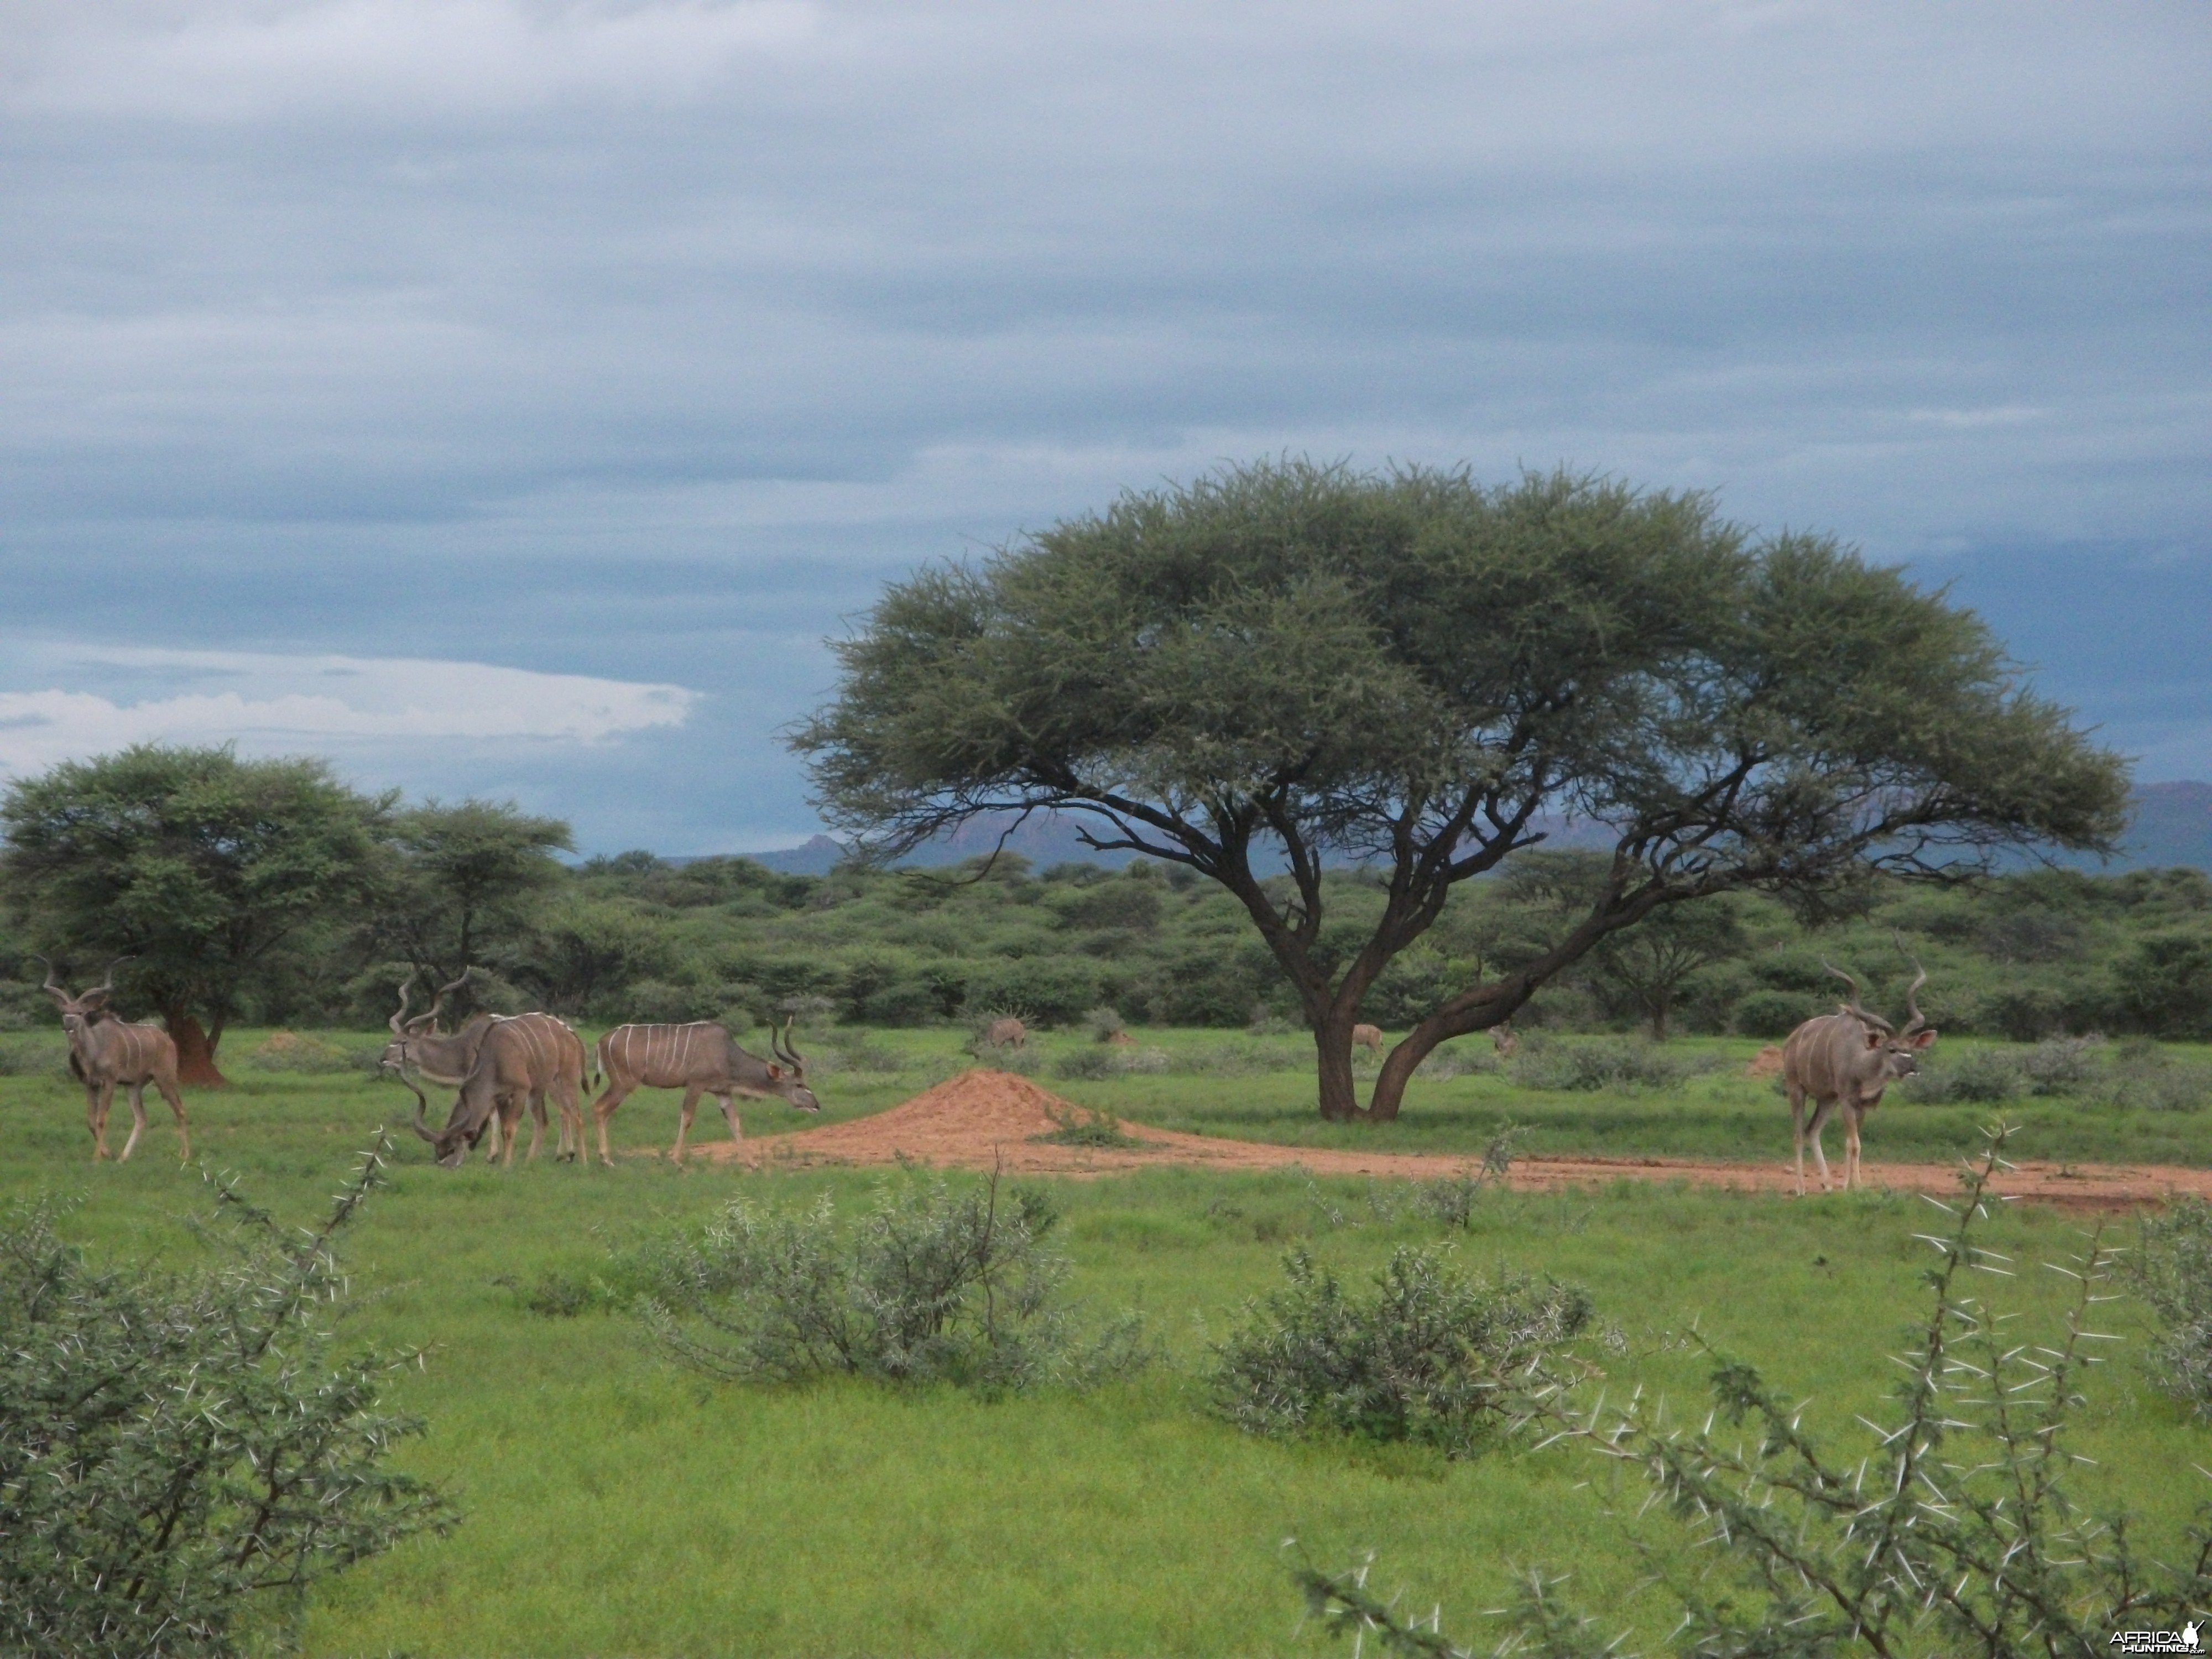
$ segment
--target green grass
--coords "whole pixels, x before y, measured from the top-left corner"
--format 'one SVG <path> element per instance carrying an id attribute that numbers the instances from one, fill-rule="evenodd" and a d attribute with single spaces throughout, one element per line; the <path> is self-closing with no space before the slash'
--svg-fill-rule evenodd
<path id="1" fill-rule="evenodd" d="M 1002 1401 L 838 1384 L 779 1390 L 711 1383 L 667 1364 L 606 1296 L 572 1318 L 532 1310 L 540 1285 L 618 1285 L 623 1251 L 661 1230 L 700 1220 L 738 1191 L 796 1205 L 823 1191 L 857 1205 L 894 1171 L 758 1172 L 625 1158 L 617 1169 L 436 1170 L 407 1136 L 393 1188 L 374 1200 L 349 1250 L 362 1297 L 349 1318 L 360 1338 L 429 1349 L 397 1398 L 431 1424 L 407 1461 L 448 1485 L 467 1516 L 452 1539 L 419 1541 L 337 1580 L 310 1618 L 313 1654 L 1234 1654 L 1328 1650 L 1301 1622 L 1280 1547 L 1292 1535 L 1324 1566 L 1379 1549 L 1378 1582 L 1444 1601 L 1447 1627 L 1477 1636 L 1513 1561 L 1571 1568 L 1587 1604 L 1666 1626 L 1634 1589 L 1644 1569 L 1607 1512 L 1608 1474 L 1567 1449 L 1453 1465 L 1420 1450 L 1256 1442 L 1206 1417 L 1193 1372 L 1246 1297 L 1273 1285 L 1287 1243 L 1362 1274 L 1399 1244 L 1443 1236 L 1365 1183 L 1161 1170 L 1108 1181 L 1053 1182 L 1078 1292 L 1100 1310 L 1140 1305 L 1169 1345 L 1169 1366 L 1085 1397 L 1054 1392 Z M 1578 1196 L 1490 1194 L 1457 1246 L 1469 1267 L 1516 1267 L 1583 1281 L 1631 1343 L 1613 1385 L 1643 1382 L 1698 1409 L 1704 1364 L 1665 1338 L 1692 1326 L 1812 1401 L 1808 1420 L 1849 1443 L 1856 1411 L 1880 1415 L 1898 1328 L 1921 1311 L 1928 1205 L 1874 1193 L 1787 1200 L 1625 1184 Z M 179 1170 L 164 1110 L 129 1166 L 90 1165 L 77 1091 L 47 1075 L 0 1077 L 0 1197 L 80 1196 L 66 1228 L 105 1255 L 185 1265 L 202 1258 L 187 1219 L 206 1207 L 198 1172 Z M 354 1075 L 270 1076 L 235 1065 L 240 1086 L 190 1097 L 197 1149 L 289 1219 L 312 1219 L 376 1123 L 398 1121 L 404 1091 Z M 1480 1150 L 1485 1112 L 1512 1116 L 1565 1146 L 1577 1125 L 1620 1121 L 1650 1150 L 1711 1151 L 1727 1122 L 1756 1125 L 1766 1157 L 1787 1152 L 1786 1114 L 1760 1085 L 1701 1079 L 1680 1094 L 1612 1102 L 1505 1095 L 1494 1078 L 1466 1078 L 1417 1097 L 1395 1144 Z M 2212 1431 L 2187 1424 L 2123 1356 L 2104 1372 L 2082 1437 L 2084 1494 L 2135 1508 L 2166 1536 L 2199 1493 L 2189 1465 L 2212 1465 Z M 1310 1087 L 1293 1074 L 1194 1073 L 1075 1084 L 1052 1078 L 1048 1037 L 1042 1082 L 1145 1122 L 1297 1130 Z M 897 1032 L 878 1039 L 911 1060 L 894 1072 L 825 1071 L 828 1120 L 885 1106 L 961 1062 L 951 1034 Z M 2075 1221 L 2028 1210 L 2001 1216 L 1990 1241 L 2032 1260 L 2076 1246 Z M 615 1119 L 618 1148 L 667 1145 L 674 1097 L 641 1091 Z M 1989 1285 L 2003 1304 L 2048 1320 L 2065 1290 L 2057 1274 L 2027 1273 Z M 796 1114 L 756 1103 L 748 1135 L 797 1126 Z M 1869 1157 L 1894 1157 L 1888 1107 L 1869 1128 Z M 1222 1035 L 1171 1033 L 1140 1039 L 1199 1049 Z M 2118 1330 L 2141 1334 L 2132 1303 L 2112 1308 Z"/>

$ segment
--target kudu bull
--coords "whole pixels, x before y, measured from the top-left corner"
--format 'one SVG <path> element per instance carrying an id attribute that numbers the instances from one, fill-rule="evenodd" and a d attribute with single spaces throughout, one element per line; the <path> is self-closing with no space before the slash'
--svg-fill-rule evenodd
<path id="1" fill-rule="evenodd" d="M 612 1166 L 606 1125 L 614 1110 L 638 1086 L 684 1089 L 679 1130 L 672 1158 L 680 1165 L 700 1096 L 713 1095 L 718 1101 L 736 1142 L 743 1139 L 733 1097 L 780 1098 L 798 1110 L 819 1111 L 819 1102 L 805 1084 L 804 1060 L 789 1041 L 790 1020 L 781 1033 L 770 1030 L 775 1061 L 764 1061 L 743 1049 L 722 1026 L 710 1023 L 677 1024 L 624 1024 L 608 1032 L 598 1042 L 598 1060 L 607 1085 L 593 1107 L 602 1164 Z"/>
<path id="2" fill-rule="evenodd" d="M 386 1049 L 382 1065 L 400 1077 L 419 1101 L 412 1127 L 435 1148 L 436 1161 L 446 1167 L 459 1167 L 470 1148 L 492 1134 L 489 1152 L 510 1166 L 525 1106 L 532 1115 L 532 1139 L 526 1161 L 535 1160 L 546 1122 L 545 1098 L 550 1094 L 562 1114 L 559 1157 L 580 1157 L 582 1144 L 581 1094 L 585 1048 L 574 1031 L 555 1016 L 537 1012 L 515 1016 L 477 1015 L 451 1036 L 435 1030 L 435 1018 L 445 996 L 468 979 L 467 973 L 436 992 L 429 1012 L 409 1019 L 406 1008 L 412 975 L 400 987 L 401 1007 L 390 1022 L 395 1040 Z M 445 1128 L 433 1131 L 427 1121 L 427 1099 L 414 1084 L 410 1073 L 459 1090 Z"/>
<path id="3" fill-rule="evenodd" d="M 1844 1189 L 1858 1185 L 1862 1120 L 1878 1104 L 1891 1080 L 1917 1074 L 1917 1055 L 1938 1036 L 1917 1006 L 1917 994 L 1929 975 L 1916 960 L 1917 976 L 1905 996 L 1911 1019 L 1903 1031 L 1860 1006 L 1858 983 L 1852 975 L 1824 963 L 1829 972 L 1850 983 L 1852 994 L 1838 1013 L 1808 1019 L 1792 1031 L 1783 1048 L 1782 1073 L 1792 1114 L 1796 1193 L 1805 1192 L 1804 1153 L 1808 1131 L 1804 1108 L 1808 1097 L 1817 1103 L 1808 1129 L 1823 1191 L 1832 1188 L 1821 1143 L 1822 1130 L 1832 1114 L 1840 1109 L 1846 1127 Z"/>
<path id="4" fill-rule="evenodd" d="M 57 1002 L 70 1049 L 70 1068 L 85 1085 L 88 1128 L 93 1138 L 94 1162 L 109 1157 L 104 1135 L 116 1088 L 128 1088 L 134 1124 L 117 1161 L 128 1161 L 148 1123 L 143 1090 L 150 1082 L 172 1108 L 179 1131 L 181 1159 L 190 1161 L 190 1146 L 185 1109 L 178 1086 L 178 1057 L 173 1040 L 158 1026 L 124 1022 L 106 1004 L 113 991 L 112 973 L 127 957 L 110 964 L 102 984 L 73 997 L 56 981 L 52 963 L 39 957 L 47 973 L 42 988 Z"/>

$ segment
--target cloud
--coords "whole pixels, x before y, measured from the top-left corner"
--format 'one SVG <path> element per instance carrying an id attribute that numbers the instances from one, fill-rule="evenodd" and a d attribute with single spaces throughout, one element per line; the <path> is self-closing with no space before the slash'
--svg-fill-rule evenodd
<path id="1" fill-rule="evenodd" d="M 143 742 L 235 743 L 252 752 L 453 748 L 496 738 L 582 746 L 684 723 L 700 694 L 682 687 L 538 672 L 464 661 L 80 647 L 46 647 L 33 653 L 37 667 L 65 678 L 134 679 L 149 688 L 185 687 L 131 699 L 58 687 L 0 693 L 0 772 L 16 775 Z"/>
<path id="2" fill-rule="evenodd" d="M 15 70 L 6 77 L 9 100 L 23 109 L 56 112 L 228 120 L 374 110 L 501 111 L 580 95 L 648 100 L 692 96 L 722 76 L 734 59 L 800 45 L 815 31 L 815 8 L 801 0 L 675 0 L 675 3 L 544 3 L 542 0 L 191 0 L 87 7 L 65 0 L 60 5 L 21 7 L 11 23 Z"/>
<path id="3" fill-rule="evenodd" d="M 360 734 L 404 712 L 316 679 L 90 664 L 0 677 L 34 723 L 129 736 L 149 719 L 277 721 L 266 744 L 343 751 L 351 775 L 420 790 L 512 793 L 575 821 L 584 845 L 700 850 L 811 828 L 803 772 L 775 736 L 835 679 L 820 639 L 921 560 L 971 553 L 1139 488 L 1260 453 L 1470 465 L 1486 479 L 1565 462 L 1656 487 L 1712 489 L 1731 518 L 1827 530 L 1990 607 L 2069 698 L 2164 765 L 2197 696 L 2178 674 L 2156 719 L 2125 699 L 2148 639 L 2194 653 L 2212 553 L 2212 319 L 2200 297 L 2212 247 L 2211 35 L 2201 0 L 0 0 L 0 574 L 9 603 L 0 665 L 36 637 L 476 663 L 699 687 L 686 718 L 605 736 Z M 2141 612 L 2112 611 L 2115 561 L 2160 548 L 2186 574 Z M 523 695 L 519 719 L 566 704 Z"/>

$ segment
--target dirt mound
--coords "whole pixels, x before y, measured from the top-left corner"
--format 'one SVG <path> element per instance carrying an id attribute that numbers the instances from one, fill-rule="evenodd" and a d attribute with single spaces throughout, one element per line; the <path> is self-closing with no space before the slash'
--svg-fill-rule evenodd
<path id="1" fill-rule="evenodd" d="M 1754 1079 L 1778 1075 L 1784 1070 L 1784 1053 L 1782 1045 L 1769 1045 L 1759 1049 L 1746 1067 L 1746 1074 Z"/>
<path id="2" fill-rule="evenodd" d="M 1087 1121 L 1092 1114 L 1016 1074 L 979 1067 L 965 1072 L 886 1112 L 817 1129 L 696 1148 L 696 1158 L 783 1166 L 888 1164 L 902 1158 L 937 1167 L 988 1170 L 997 1162 L 1011 1171 L 1095 1176 L 1160 1164 L 1255 1170 L 1297 1165 L 1316 1174 L 1425 1179 L 1477 1170 L 1479 1158 L 1308 1148 L 1190 1134 L 1121 1123 L 1137 1146 L 1091 1148 L 1057 1145 L 1037 1139 L 1069 1123 Z M 2075 1208 L 2112 1211 L 2189 1194 L 2212 1199 L 2212 1170 L 2164 1166 L 2072 1165 L 2027 1163 L 2000 1177 L 1996 1189 L 2003 1194 Z M 1763 1163 L 1585 1156 L 1531 1156 L 1516 1160 L 1510 1175 L 1516 1188 L 1545 1190 L 1603 1184 L 1617 1180 L 1679 1181 L 1739 1190 L 1786 1191 L 1795 1185 L 1788 1160 Z M 1948 1196 L 1958 1189 L 1957 1165 L 1869 1164 L 1862 1170 L 1869 1186 Z"/>

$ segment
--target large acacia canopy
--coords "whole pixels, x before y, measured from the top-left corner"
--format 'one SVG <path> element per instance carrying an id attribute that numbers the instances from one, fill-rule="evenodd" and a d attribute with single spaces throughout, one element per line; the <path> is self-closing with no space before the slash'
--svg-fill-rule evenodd
<path id="1" fill-rule="evenodd" d="M 1817 895 L 1877 867 L 1951 875 L 2023 844 L 2107 850 L 2124 823 L 2125 768 L 2025 684 L 1979 618 L 1816 534 L 1759 538 L 1717 517 L 1710 501 L 1559 472 L 1486 489 L 1463 472 L 1408 468 L 1380 475 L 1292 461 L 1231 468 L 1184 487 L 1141 493 L 1024 538 L 977 563 L 930 568 L 893 586 L 837 652 L 844 671 L 836 699 L 795 732 L 830 820 L 890 856 L 981 813 L 1051 808 L 1087 816 L 1092 843 L 1184 863 L 1237 892 L 1298 991 L 1320 1043 L 1323 1110 L 1352 1111 L 1347 1037 L 1362 998 L 1392 957 L 1431 926 L 1455 883 L 1490 870 L 1564 815 L 1603 823 L 1617 841 L 1611 878 L 1585 919 L 1539 962 L 1446 1000 L 1386 1062 L 1373 1109 L 1391 1115 L 1411 1067 L 1437 1042 L 1504 1020 L 1554 972 L 1656 907 L 1741 886 Z M 1389 874 L 1390 901 L 1372 937 L 1349 962 L 1318 959 L 1324 862 L 1359 860 Z"/>

